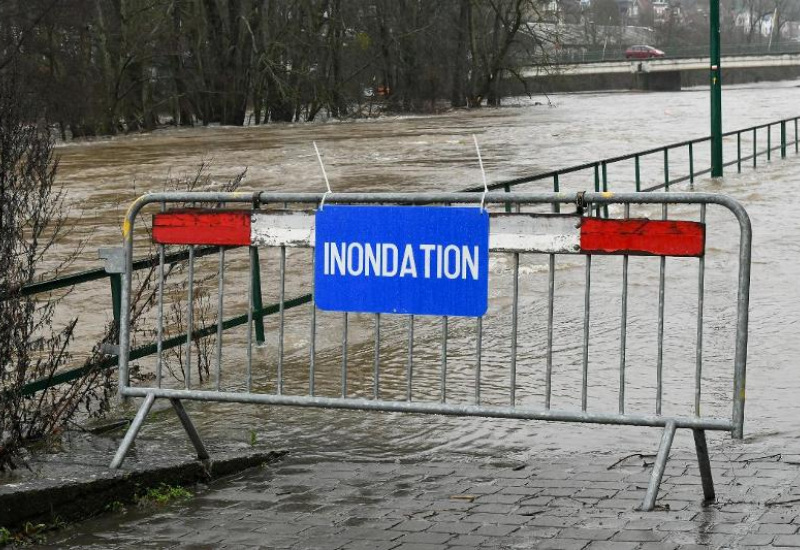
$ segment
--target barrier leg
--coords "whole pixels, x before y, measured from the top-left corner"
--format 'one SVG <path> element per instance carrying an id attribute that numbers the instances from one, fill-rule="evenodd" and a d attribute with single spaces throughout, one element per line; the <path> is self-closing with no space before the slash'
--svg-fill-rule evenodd
<path id="1" fill-rule="evenodd" d="M 179 399 L 169 399 L 172 405 L 183 426 L 189 437 L 197 452 L 197 456 L 199 460 L 205 460 L 209 458 L 209 455 L 201 438 Z"/>
<path id="2" fill-rule="evenodd" d="M 110 469 L 119 469 L 130 447 L 133 443 L 141 427 L 155 400 L 155 396 L 149 393 L 145 398 L 123 439 L 110 465 Z"/>
<path id="3" fill-rule="evenodd" d="M 710 503 L 715 501 L 715 493 L 714 486 L 705 434 L 705 430 L 699 429 L 692 429 L 693 433 L 702 483 L 705 503 Z"/>
<path id="4" fill-rule="evenodd" d="M 648 488 L 643 502 L 641 508 L 644 511 L 653 511 L 658 492 L 665 468 L 676 429 L 675 423 L 670 421 L 665 426 L 661 441 L 651 476 Z"/>

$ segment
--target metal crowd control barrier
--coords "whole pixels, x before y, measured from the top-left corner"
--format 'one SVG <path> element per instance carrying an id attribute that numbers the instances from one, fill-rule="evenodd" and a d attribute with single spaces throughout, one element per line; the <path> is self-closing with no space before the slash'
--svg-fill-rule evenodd
<path id="1" fill-rule="evenodd" d="M 511 258 L 511 294 L 507 368 L 509 381 L 502 404 L 489 404 L 482 394 L 483 317 L 475 319 L 474 398 L 452 398 L 456 388 L 448 385 L 447 317 L 442 318 L 441 361 L 434 379 L 439 384 L 422 399 L 411 390 L 417 367 L 414 355 L 414 316 L 408 316 L 408 349 L 404 375 L 407 383 L 389 397 L 381 394 L 381 315 L 375 314 L 373 364 L 360 366 L 371 373 L 371 388 L 358 395 L 348 387 L 348 374 L 358 365 L 352 356 L 348 365 L 347 316 L 344 312 L 340 375 L 333 375 L 337 395 L 326 395 L 314 384 L 318 358 L 317 306 L 312 302 L 308 312 L 307 383 L 301 394 L 284 386 L 284 310 L 279 310 L 276 377 L 270 391 L 253 379 L 253 311 L 256 306 L 252 281 L 248 286 L 246 355 L 234 382 L 221 386 L 223 347 L 220 323 L 216 332 L 214 375 L 193 384 L 189 364 L 183 380 L 170 381 L 163 374 L 160 352 L 150 382 L 131 383 L 130 330 L 134 225 L 145 205 L 160 205 L 153 218 L 152 236 L 162 256 L 166 245 L 189 246 L 186 316 L 189 334 L 196 338 L 215 335 L 213 330 L 194 331 L 194 245 L 219 245 L 216 287 L 216 301 L 220 320 L 226 287 L 226 247 L 249 245 L 251 270 L 257 246 L 274 247 L 279 253 L 279 303 L 286 301 L 287 248 L 309 248 L 315 246 L 314 211 L 323 199 L 326 204 L 477 205 L 481 196 L 475 193 L 361 194 L 197 193 L 162 193 L 145 195 L 133 203 L 123 225 L 124 242 L 119 389 L 122 398 L 143 397 L 143 401 L 110 466 L 119 469 L 155 399 L 169 399 L 202 460 L 209 457 L 202 440 L 180 402 L 190 400 L 377 411 L 408 412 L 447 415 L 619 425 L 663 427 L 663 434 L 642 508 L 652 511 L 676 429 L 692 429 L 706 501 L 715 499 L 705 430 L 729 431 L 737 440 L 743 437 L 751 241 L 751 225 L 745 209 L 731 197 L 706 193 L 487 193 L 483 197 L 490 212 L 489 256 Z M 706 206 L 716 204 L 731 212 L 739 223 L 738 262 L 736 317 L 729 330 L 735 331 L 730 400 L 731 416 L 701 414 L 703 375 L 703 316 L 705 293 Z M 666 414 L 662 409 L 665 370 L 670 371 L 664 353 L 666 257 L 690 258 L 689 267 L 696 265 L 697 296 L 696 339 L 690 367 L 693 371 L 694 405 L 684 415 Z M 590 310 L 592 260 L 595 255 L 616 255 L 622 258 L 622 278 L 620 326 L 609 333 L 618 339 L 618 372 L 609 381 L 619 400 L 608 410 L 591 410 L 588 399 Z M 562 409 L 552 408 L 554 355 L 559 352 L 553 341 L 556 258 L 563 254 L 584 256 L 585 265 L 582 350 L 569 365 L 580 373 L 581 407 Z M 652 414 L 631 413 L 626 391 L 637 389 L 625 378 L 643 370 L 631 372 L 627 357 L 629 256 L 652 256 L 659 264 L 658 291 L 657 352 L 649 366 L 654 371 L 647 392 Z M 546 352 L 539 368 L 544 375 L 543 402 L 533 405 L 520 397 L 517 373 L 534 366 L 518 357 L 519 338 L 529 333 L 520 329 L 520 256 L 535 255 L 547 260 Z M 668 205 L 696 205 L 700 221 L 668 220 Z M 159 351 L 165 337 L 163 302 L 165 296 L 160 284 L 156 336 Z M 631 206 L 644 207 L 660 207 L 660 220 L 631 217 Z M 617 213 L 609 219 L 591 216 L 601 206 Z M 187 364 L 191 359 L 192 336 L 185 343 Z"/>

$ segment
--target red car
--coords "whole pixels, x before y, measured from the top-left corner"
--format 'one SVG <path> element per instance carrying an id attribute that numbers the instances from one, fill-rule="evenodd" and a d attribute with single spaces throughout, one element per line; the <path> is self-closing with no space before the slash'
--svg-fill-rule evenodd
<path id="1" fill-rule="evenodd" d="M 635 45 L 628 48 L 625 52 L 625 59 L 640 59 L 661 58 L 665 57 L 665 52 L 647 45 Z"/>

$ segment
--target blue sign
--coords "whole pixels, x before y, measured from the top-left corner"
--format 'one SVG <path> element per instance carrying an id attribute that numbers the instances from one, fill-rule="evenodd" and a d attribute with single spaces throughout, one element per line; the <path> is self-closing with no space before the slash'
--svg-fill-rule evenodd
<path id="1" fill-rule="evenodd" d="M 479 208 L 388 206 L 349 206 L 327 205 L 316 213 L 315 240 L 315 303 L 321 310 L 335 311 L 479 317 L 487 311 L 489 218 L 487 212 Z"/>

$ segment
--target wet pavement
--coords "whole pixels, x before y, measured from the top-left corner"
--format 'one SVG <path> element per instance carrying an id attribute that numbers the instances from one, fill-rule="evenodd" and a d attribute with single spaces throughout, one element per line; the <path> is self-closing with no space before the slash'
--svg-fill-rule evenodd
<path id="1" fill-rule="evenodd" d="M 744 445 L 730 444 L 711 455 L 718 502 L 704 506 L 700 479 L 693 453 L 677 452 L 668 463 L 655 512 L 637 512 L 648 482 L 653 458 L 646 454 L 535 454 L 529 462 L 497 461 L 364 462 L 311 460 L 293 456 L 200 489 L 192 499 L 159 508 L 135 509 L 69 527 L 50 538 L 47 548 L 249 548 L 417 550 L 480 548 L 547 548 L 601 550 L 800 547 L 800 451 L 751 454 Z M 679 430 L 678 437 L 690 437 Z"/>

